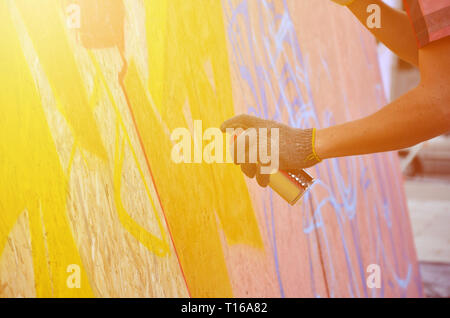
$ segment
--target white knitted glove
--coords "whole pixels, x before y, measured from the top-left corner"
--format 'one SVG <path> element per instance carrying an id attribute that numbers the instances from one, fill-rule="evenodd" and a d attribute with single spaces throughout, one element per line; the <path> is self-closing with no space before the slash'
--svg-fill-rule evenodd
<path id="1" fill-rule="evenodd" d="M 259 136 L 258 128 L 266 128 L 270 131 L 273 128 L 277 128 L 279 133 L 278 144 L 279 142 L 279 169 L 287 172 L 298 173 L 301 169 L 310 167 L 321 161 L 315 151 L 314 143 L 315 133 L 315 129 L 298 129 L 273 121 L 261 119 L 250 115 L 238 115 L 224 122 L 220 128 L 225 133 L 227 128 L 237 129 L 240 128 L 246 130 L 250 128 L 256 128 L 258 140 L 257 144 L 246 144 L 246 153 L 251 149 L 257 149 L 259 154 L 259 149 L 258 145 L 265 144 L 269 144 L 267 149 L 271 149 L 271 137 Z M 260 168 L 265 165 L 259 163 L 238 162 L 236 152 L 234 162 L 241 165 L 241 170 L 250 178 L 256 177 L 258 182 L 262 187 L 267 186 L 269 179 L 269 175 L 262 173 Z M 245 138 L 243 134 L 237 138 Z"/>

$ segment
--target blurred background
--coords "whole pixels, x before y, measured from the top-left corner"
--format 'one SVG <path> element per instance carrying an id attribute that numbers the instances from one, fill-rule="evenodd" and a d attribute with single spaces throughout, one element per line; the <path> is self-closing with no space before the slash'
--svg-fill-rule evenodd
<path id="1" fill-rule="evenodd" d="M 450 133 L 428 141 L 411 148 L 399 151 L 404 179 L 404 183 L 417 252 L 421 270 L 425 295 L 429 297 L 450 297 Z M 420 75 L 418 69 L 399 59 L 383 45 L 379 43 L 378 52 L 385 93 L 388 100 L 393 101 L 420 83 Z M 403 10 L 403 2 L 399 0 L 384 0 L 388 4 Z"/>

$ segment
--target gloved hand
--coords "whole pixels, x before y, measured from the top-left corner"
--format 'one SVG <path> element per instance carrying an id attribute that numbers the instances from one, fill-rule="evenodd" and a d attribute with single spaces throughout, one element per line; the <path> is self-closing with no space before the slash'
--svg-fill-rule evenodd
<path id="1" fill-rule="evenodd" d="M 246 153 L 255 146 L 259 153 L 258 145 L 267 143 L 267 149 L 272 149 L 271 143 L 273 139 L 270 133 L 272 128 L 278 128 L 279 136 L 278 142 L 279 146 L 279 170 L 297 174 L 301 169 L 310 167 L 321 161 L 317 155 L 314 147 L 315 129 L 305 129 L 307 130 L 293 128 L 277 122 L 262 119 L 248 115 L 238 115 L 224 122 L 221 126 L 222 133 L 228 128 L 236 129 L 241 128 L 245 130 L 251 128 L 255 128 L 257 135 L 257 145 L 246 144 Z M 258 163 L 239 163 L 244 174 L 251 178 L 256 177 L 258 184 L 263 187 L 268 186 L 270 174 L 265 174 L 261 173 L 261 162 L 258 154 Z M 262 140 L 265 136 L 259 134 L 259 128 L 268 128 L 267 140 Z M 234 160 L 236 164 L 236 153 L 235 153 Z"/>
<path id="2" fill-rule="evenodd" d="M 350 5 L 351 3 L 355 1 L 356 0 L 331 0 L 334 2 L 341 5 L 346 6 Z"/>

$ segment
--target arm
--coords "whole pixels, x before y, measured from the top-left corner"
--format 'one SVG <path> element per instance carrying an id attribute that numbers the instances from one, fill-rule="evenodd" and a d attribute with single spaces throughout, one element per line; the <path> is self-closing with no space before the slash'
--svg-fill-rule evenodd
<path id="1" fill-rule="evenodd" d="M 328 128 L 313 131 L 293 128 L 274 122 L 247 115 L 240 115 L 228 120 L 221 125 L 224 132 L 226 128 L 279 128 L 279 169 L 291 172 L 314 165 L 322 159 L 337 157 L 357 155 L 401 149 L 450 131 L 450 36 L 430 44 L 419 50 L 419 56 L 421 76 L 421 82 L 419 86 L 402 97 L 373 114 L 364 118 Z M 256 166 L 251 169 L 241 166 L 244 172 L 250 177 L 255 177 Z"/>
<path id="2" fill-rule="evenodd" d="M 380 0 L 356 0 L 346 7 L 356 16 L 365 27 L 369 14 L 367 11 L 367 7 L 371 4 L 376 4 L 380 6 L 381 10 L 381 28 L 368 29 L 376 38 L 384 44 L 402 59 L 418 67 L 418 56 L 417 41 L 410 21 L 408 16 L 405 12 L 397 10 L 388 6 Z"/>
<path id="3" fill-rule="evenodd" d="M 414 145 L 449 131 L 450 127 L 450 71 L 450 36 L 419 50 L 419 56 L 422 80 L 419 86 L 392 103 L 386 106 L 377 112 L 367 117 L 340 125 L 323 129 L 317 131 L 316 148 L 318 156 L 322 159 L 337 157 L 395 150 Z"/>
<path id="4" fill-rule="evenodd" d="M 322 159 L 345 156 L 365 154 L 395 150 L 411 146 L 444 133 L 448 131 L 450 119 L 445 117 L 441 108 L 445 104 L 450 105 L 450 98 L 440 92 L 430 91 L 425 85 L 421 85 L 387 106 L 375 113 L 362 119 L 323 129 L 317 131 L 316 149 L 318 156 Z"/>

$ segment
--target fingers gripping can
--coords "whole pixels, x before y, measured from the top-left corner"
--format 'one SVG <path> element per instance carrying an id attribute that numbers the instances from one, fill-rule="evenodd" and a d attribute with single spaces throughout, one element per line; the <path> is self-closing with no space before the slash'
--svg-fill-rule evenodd
<path id="1" fill-rule="evenodd" d="M 281 170 L 277 170 L 277 171 L 270 174 L 269 181 L 269 187 L 273 190 L 292 206 L 295 205 L 311 186 L 314 182 L 313 177 L 303 170 L 296 174 L 290 172 L 286 172 Z M 233 145 L 236 140 L 240 134 L 235 132 L 230 140 Z"/>

